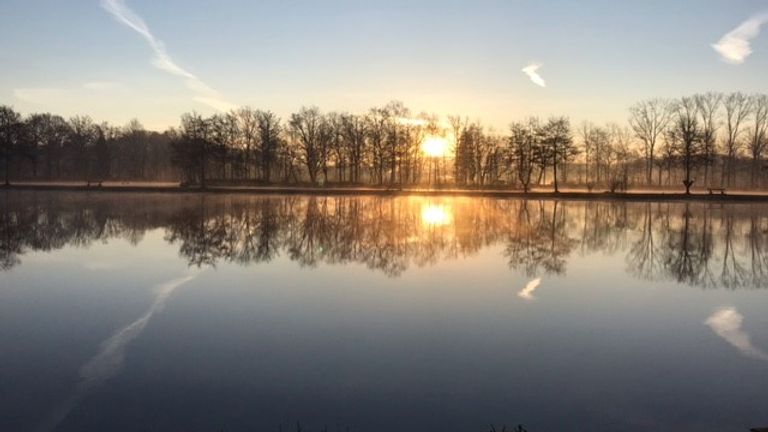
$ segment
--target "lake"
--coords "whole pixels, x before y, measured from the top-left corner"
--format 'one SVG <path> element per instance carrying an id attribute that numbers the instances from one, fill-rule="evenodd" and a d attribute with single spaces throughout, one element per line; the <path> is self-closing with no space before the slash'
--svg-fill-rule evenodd
<path id="1" fill-rule="evenodd" d="M 487 431 L 490 425 L 523 425 L 530 431 L 745 431 L 768 422 L 768 205 L 698 202 L 530 201 L 488 198 L 271 196 L 206 194 L 158 194 L 0 191 L 0 431 L 290 431 L 321 431 Z"/>

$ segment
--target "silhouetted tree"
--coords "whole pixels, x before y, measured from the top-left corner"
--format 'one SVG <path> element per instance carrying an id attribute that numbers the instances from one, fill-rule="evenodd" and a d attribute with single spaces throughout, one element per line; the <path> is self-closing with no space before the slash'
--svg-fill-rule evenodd
<path id="1" fill-rule="evenodd" d="M 730 186 L 734 179 L 735 171 L 734 167 L 737 154 L 743 145 L 740 136 L 743 131 L 743 127 L 751 111 L 751 100 L 747 95 L 738 92 L 727 95 L 723 100 L 723 104 L 725 112 L 725 129 L 724 146 L 726 154 L 726 168 L 723 172 L 724 183 Z"/>
<path id="2" fill-rule="evenodd" d="M 27 123 L 30 133 L 30 138 L 36 149 L 37 159 L 33 169 L 33 176 L 36 177 L 38 173 L 37 167 L 39 159 L 43 159 L 45 168 L 45 178 L 49 181 L 62 176 L 61 167 L 61 162 L 63 155 L 65 146 L 71 134 L 69 125 L 63 117 L 46 113 L 44 114 L 33 114 L 27 119 Z"/>
<path id="3" fill-rule="evenodd" d="M 199 184 L 202 188 L 206 188 L 207 167 L 214 145 L 210 139 L 210 122 L 196 113 L 182 115 L 182 128 L 172 142 L 174 163 L 182 170 L 186 182 Z"/>
<path id="4" fill-rule="evenodd" d="M 317 107 L 302 107 L 298 113 L 292 114 L 289 126 L 298 143 L 303 161 L 306 167 L 309 178 L 312 183 L 317 183 L 317 176 L 322 163 L 321 157 L 323 152 L 322 147 L 322 137 L 324 125 L 324 120 L 322 115 Z"/>
<path id="5" fill-rule="evenodd" d="M 0 106 L 0 158 L 3 162 L 4 182 L 6 186 L 10 184 L 10 174 L 12 167 L 12 163 L 21 155 L 24 142 L 24 125 L 21 119 L 21 115 L 8 106 Z"/>
<path id="6" fill-rule="evenodd" d="M 753 95 L 751 98 L 751 103 L 753 122 L 748 144 L 748 146 L 752 162 L 751 171 L 751 187 L 757 185 L 757 177 L 761 168 L 760 164 L 768 144 L 768 95 Z"/>
<path id="7" fill-rule="evenodd" d="M 259 143 L 260 167 L 262 175 L 262 180 L 268 183 L 271 179 L 271 174 L 278 157 L 279 149 L 282 144 L 282 140 L 280 136 L 282 129 L 279 118 L 273 113 L 269 111 L 256 111 L 256 118 L 257 128 Z"/>
<path id="8" fill-rule="evenodd" d="M 637 137 L 643 142 L 646 159 L 646 183 L 651 185 L 652 177 L 652 169 L 654 161 L 654 153 L 658 139 L 665 130 L 671 119 L 672 113 L 671 105 L 669 101 L 662 99 L 651 99 L 643 101 L 637 103 L 630 108 L 630 116 L 629 123 Z"/>
<path id="9" fill-rule="evenodd" d="M 345 114 L 341 116 L 342 137 L 345 141 L 349 153 L 350 175 L 350 181 L 355 184 L 361 182 L 361 174 L 365 165 L 369 158 L 369 149 L 367 143 L 368 125 L 364 116 L 349 114 Z"/>
<path id="10" fill-rule="evenodd" d="M 90 184 L 92 173 L 92 150 L 96 140 L 96 127 L 92 119 L 88 116 L 75 116 L 69 119 L 70 129 L 70 139 L 68 140 L 69 160 L 69 166 L 73 173 Z"/>
<path id="11" fill-rule="evenodd" d="M 542 153 L 541 148 L 542 144 L 540 140 L 541 136 L 539 132 L 540 125 L 538 119 L 534 118 L 530 118 L 526 123 L 518 122 L 513 123 L 510 127 L 509 148 L 508 152 L 519 182 L 522 186 L 525 193 L 529 191 L 530 184 L 535 166 L 537 165 L 537 158 L 541 157 Z"/>
<path id="12" fill-rule="evenodd" d="M 558 118 L 552 118 L 545 124 L 541 127 L 541 139 L 545 149 L 548 154 L 548 158 L 553 170 L 553 182 L 554 192 L 558 193 L 558 167 L 568 162 L 576 153 L 576 149 L 573 144 L 569 120 L 563 116 Z"/>
<path id="13" fill-rule="evenodd" d="M 686 189 L 685 193 L 690 195 L 690 189 L 694 182 L 694 180 L 691 176 L 693 168 L 703 159 L 703 132 L 698 119 L 699 113 L 698 106 L 695 99 L 690 97 L 685 97 L 674 104 L 674 120 L 672 126 L 672 131 L 679 140 L 680 144 L 680 155 L 682 159 L 682 164 L 684 168 L 684 176 L 683 183 Z"/>
<path id="14" fill-rule="evenodd" d="M 709 170 L 714 160 L 716 149 L 716 135 L 719 128 L 719 120 L 718 116 L 723 97 L 722 93 L 711 92 L 701 94 L 694 95 L 695 104 L 696 103 L 701 125 L 701 163 L 704 169 L 703 182 L 705 185 L 709 185 Z"/>
<path id="15" fill-rule="evenodd" d="M 101 126 L 97 127 L 97 137 L 94 145 L 93 154 L 94 179 L 97 181 L 99 186 L 101 186 L 104 180 L 109 179 L 111 172 L 111 158 L 109 144 L 108 146 L 106 135 L 108 127 L 106 124 Z"/>

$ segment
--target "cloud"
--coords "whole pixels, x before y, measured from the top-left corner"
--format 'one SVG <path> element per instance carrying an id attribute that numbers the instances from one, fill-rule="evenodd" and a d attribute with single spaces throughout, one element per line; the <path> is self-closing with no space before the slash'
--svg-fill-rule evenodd
<path id="1" fill-rule="evenodd" d="M 533 296 L 533 292 L 539 287 L 541 282 L 541 278 L 537 278 L 528 282 L 524 288 L 517 293 L 518 297 L 528 301 L 532 301 L 537 299 Z"/>
<path id="2" fill-rule="evenodd" d="M 164 308 L 166 302 L 176 289 L 197 277 L 200 273 L 193 273 L 158 285 L 155 290 L 155 298 L 145 313 L 134 321 L 119 329 L 101 344 L 100 351 L 80 368 L 80 380 L 67 398 L 57 405 L 51 414 L 38 426 L 38 431 L 48 431 L 55 430 L 59 423 L 64 420 L 82 399 L 103 383 L 118 374 L 122 368 L 124 360 L 126 346 L 140 335 L 153 316 Z"/>
<path id="3" fill-rule="evenodd" d="M 531 80 L 535 84 L 541 87 L 546 87 L 546 83 L 544 79 L 536 72 L 541 66 L 540 64 L 532 63 L 522 69 L 522 72 L 526 74 Z"/>
<path id="4" fill-rule="evenodd" d="M 721 308 L 713 313 L 705 322 L 718 336 L 722 338 L 728 343 L 738 349 L 743 355 L 765 361 L 768 361 L 768 353 L 754 346 L 751 341 L 750 336 L 742 330 L 743 316 L 734 308 Z"/>
<path id="5" fill-rule="evenodd" d="M 762 25 L 768 22 L 768 12 L 763 12 L 752 16 L 728 33 L 723 36 L 717 43 L 711 45 L 713 49 L 719 53 L 723 61 L 733 64 L 742 64 L 751 55 L 752 50 L 750 41 L 758 36 Z"/>
<path id="6" fill-rule="evenodd" d="M 117 21 L 133 30 L 143 37 L 153 51 L 154 57 L 151 62 L 153 66 L 170 74 L 183 79 L 185 86 L 195 94 L 194 100 L 220 111 L 228 111 L 237 107 L 233 104 L 227 101 L 215 90 L 206 84 L 193 74 L 175 63 L 167 52 L 163 43 L 153 35 L 142 18 L 125 5 L 124 0 L 101 0 L 101 6 L 114 17 Z"/>

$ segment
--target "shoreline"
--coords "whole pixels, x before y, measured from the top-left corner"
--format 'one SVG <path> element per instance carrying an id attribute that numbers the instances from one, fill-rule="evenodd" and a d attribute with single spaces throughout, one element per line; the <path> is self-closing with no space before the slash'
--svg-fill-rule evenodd
<path id="1" fill-rule="evenodd" d="M 117 185 L 87 186 L 83 184 L 23 184 L 0 185 L 0 191 L 52 191 L 75 192 L 123 193 L 238 194 L 269 195 L 315 195 L 338 196 L 438 196 L 461 197 L 484 197 L 528 199 L 602 200 L 647 201 L 689 201 L 768 202 L 768 193 L 731 193 L 725 194 L 701 192 L 689 194 L 672 192 L 622 192 L 618 193 L 577 191 L 565 191 L 557 193 L 548 191 L 532 191 L 525 193 L 519 190 L 473 189 L 445 189 L 350 187 L 270 186 L 237 186 L 223 185 L 209 186 L 204 189 L 197 187 L 183 187 L 176 185 Z"/>

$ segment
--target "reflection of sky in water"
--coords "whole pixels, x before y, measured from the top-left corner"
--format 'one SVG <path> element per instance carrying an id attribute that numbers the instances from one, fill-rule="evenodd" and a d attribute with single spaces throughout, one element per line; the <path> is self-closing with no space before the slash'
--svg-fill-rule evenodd
<path id="1" fill-rule="evenodd" d="M 531 301 L 537 299 L 533 296 L 533 292 L 540 286 L 541 282 L 541 278 L 537 278 L 528 282 L 523 289 L 518 292 L 518 297 L 519 297 L 525 300 Z"/>
<path id="2" fill-rule="evenodd" d="M 768 424 L 764 407 L 766 363 L 758 361 L 768 343 L 764 317 L 768 291 L 754 288 L 759 276 L 748 259 L 764 239 L 746 234 L 765 223 L 762 207 L 731 206 L 711 211 L 705 224 L 698 207 L 684 236 L 681 205 L 656 206 L 591 207 L 585 203 L 550 203 L 456 199 L 309 201 L 301 197 L 275 198 L 268 202 L 232 197 L 201 200 L 191 197 L 74 203 L 56 203 L 58 225 L 16 225 L 4 250 L 14 250 L 19 263 L 0 274 L 0 407 L 0 430 L 34 431 L 43 419 L 61 420 L 56 430 L 276 430 L 278 424 L 300 420 L 308 431 L 349 425 L 357 430 L 481 430 L 489 423 L 525 424 L 530 430 L 692 430 L 731 431 Z M 444 229 L 431 229 L 422 216 L 426 203 L 444 206 L 450 215 Z M 653 221 L 653 232 L 643 231 L 647 217 Z M 546 278 L 546 296 L 536 291 Z M 714 272 L 728 262 L 726 276 Z"/>
<path id="3" fill-rule="evenodd" d="M 731 307 L 721 308 L 714 312 L 705 322 L 715 333 L 737 349 L 746 356 L 766 361 L 768 361 L 768 353 L 754 346 L 749 335 L 742 329 L 744 318 L 737 310 Z"/>
<path id="4" fill-rule="evenodd" d="M 129 343 L 140 335 L 154 314 L 161 312 L 167 300 L 175 290 L 185 283 L 193 279 L 196 275 L 187 275 L 161 284 L 155 288 L 156 294 L 148 310 L 140 317 L 117 331 L 102 343 L 98 354 L 87 361 L 80 369 L 80 380 L 69 396 L 56 406 L 51 415 L 47 417 L 37 430 L 43 431 L 54 430 L 58 425 L 82 399 L 106 381 L 118 374 L 123 365 L 126 347 Z"/>

